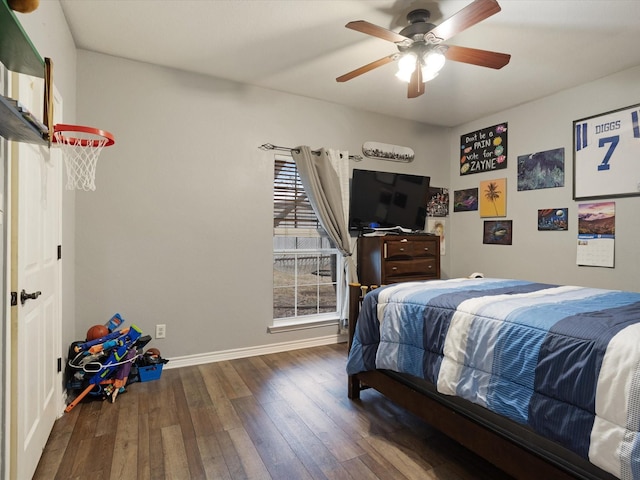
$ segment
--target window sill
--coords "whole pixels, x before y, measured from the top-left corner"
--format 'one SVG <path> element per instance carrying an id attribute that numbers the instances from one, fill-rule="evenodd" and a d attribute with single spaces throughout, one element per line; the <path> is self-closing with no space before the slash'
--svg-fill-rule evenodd
<path id="1" fill-rule="evenodd" d="M 272 325 L 267 328 L 267 333 L 278 333 L 302 330 L 306 329 L 326 327 L 327 326 L 339 326 L 339 319 L 335 318 L 330 319 L 322 319 L 307 321 L 299 321 L 299 320 L 288 322 L 280 322 L 276 325 Z"/>

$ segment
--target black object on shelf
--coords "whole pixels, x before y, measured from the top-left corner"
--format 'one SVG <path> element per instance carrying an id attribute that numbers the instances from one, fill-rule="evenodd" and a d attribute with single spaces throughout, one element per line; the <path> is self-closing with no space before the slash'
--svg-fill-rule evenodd
<path id="1" fill-rule="evenodd" d="M 37 121 L 34 118 L 29 112 L 20 109 L 15 101 L 9 98 L 0 95 L 0 136 L 13 141 L 44 145 L 48 145 L 48 138 L 47 140 L 48 129 Z"/>

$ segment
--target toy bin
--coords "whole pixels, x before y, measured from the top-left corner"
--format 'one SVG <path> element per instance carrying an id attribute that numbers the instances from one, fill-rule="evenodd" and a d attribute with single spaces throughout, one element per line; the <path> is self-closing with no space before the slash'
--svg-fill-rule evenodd
<path id="1" fill-rule="evenodd" d="M 152 364 L 154 365 L 142 366 L 138 367 L 140 382 L 145 382 L 160 379 L 164 363 Z"/>

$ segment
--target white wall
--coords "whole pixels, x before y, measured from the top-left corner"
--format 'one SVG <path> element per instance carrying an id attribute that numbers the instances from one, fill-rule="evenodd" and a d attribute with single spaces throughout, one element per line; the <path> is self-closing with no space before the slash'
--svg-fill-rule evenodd
<path id="1" fill-rule="evenodd" d="M 413 147 L 417 159 L 409 165 L 368 159 L 351 165 L 356 167 L 430 175 L 434 185 L 445 186 L 449 179 L 448 165 L 442 159 L 449 158 L 449 144 L 440 140 L 449 130 L 357 111 L 333 104 L 80 50 L 78 54 L 78 117 L 84 123 L 113 132 L 117 144 L 104 150 L 99 160 L 95 192 L 76 193 L 76 290 L 77 334 L 82 336 L 89 325 L 106 321 L 116 311 L 151 335 L 156 324 L 167 324 L 167 340 L 152 340 L 166 358 L 278 343 L 336 334 L 335 327 L 274 334 L 265 333 L 272 320 L 272 175 L 273 153 L 257 149 L 263 142 L 292 147 L 303 144 L 316 148 L 323 146 L 361 153 L 361 143 L 371 140 Z"/>
<path id="2" fill-rule="evenodd" d="M 483 220 L 479 216 L 479 212 L 459 212 L 451 214 L 447 248 L 452 249 L 451 268 L 453 276 L 463 276 L 479 270 L 487 276 L 528 279 L 538 281 L 640 291 L 640 256 L 638 246 L 640 235 L 639 207 L 640 197 L 616 198 L 615 268 L 576 266 L 577 224 L 577 211 L 579 202 L 572 200 L 573 151 L 572 146 L 572 121 L 640 103 L 640 66 L 632 69 L 454 128 L 451 134 L 451 148 L 453 152 L 459 151 L 461 135 L 503 122 L 508 122 L 508 169 L 495 172 L 460 176 L 458 160 L 453 158 L 450 165 L 451 189 L 456 190 L 477 187 L 480 181 L 507 177 L 507 219 L 513 219 L 513 246 L 482 245 Z M 565 187 L 517 192 L 517 156 L 561 147 L 565 148 Z M 564 232 L 538 232 L 537 227 L 537 209 L 569 207 L 569 230 Z"/>

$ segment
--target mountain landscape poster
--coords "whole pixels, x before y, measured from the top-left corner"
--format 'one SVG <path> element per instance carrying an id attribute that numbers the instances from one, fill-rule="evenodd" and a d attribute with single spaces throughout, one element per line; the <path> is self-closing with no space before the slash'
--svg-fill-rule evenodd
<path id="1" fill-rule="evenodd" d="M 517 157 L 517 190 L 520 191 L 560 187 L 564 187 L 564 148 L 558 148 L 556 149 L 523 155 Z"/>

